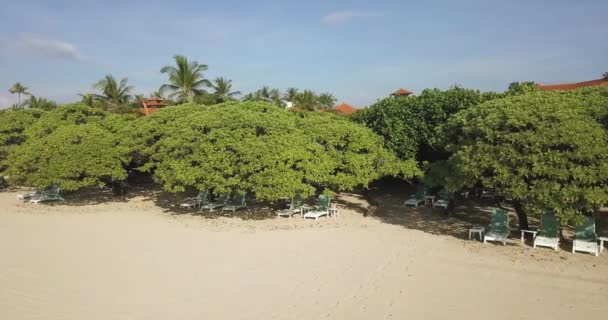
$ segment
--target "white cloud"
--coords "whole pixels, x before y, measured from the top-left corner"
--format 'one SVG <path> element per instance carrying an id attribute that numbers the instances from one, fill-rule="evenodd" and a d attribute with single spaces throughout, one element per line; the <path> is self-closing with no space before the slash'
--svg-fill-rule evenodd
<path id="1" fill-rule="evenodd" d="M 359 18 L 374 17 L 381 15 L 376 12 L 367 11 L 349 10 L 343 11 L 333 12 L 323 17 L 323 22 L 330 24 L 338 24 L 347 22 L 353 19 Z"/>
<path id="2" fill-rule="evenodd" d="M 76 46 L 70 43 L 58 40 L 49 39 L 39 35 L 29 34 L 20 34 L 16 43 L 16 49 L 35 55 L 59 59 L 64 59 L 76 61 L 81 61 L 83 58 Z"/>

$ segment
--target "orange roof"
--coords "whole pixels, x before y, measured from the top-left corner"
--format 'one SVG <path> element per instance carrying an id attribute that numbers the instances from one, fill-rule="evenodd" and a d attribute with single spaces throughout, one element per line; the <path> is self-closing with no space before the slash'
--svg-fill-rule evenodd
<path id="1" fill-rule="evenodd" d="M 565 91 L 577 89 L 582 87 L 593 86 L 608 85 L 608 80 L 598 79 L 596 80 L 586 81 L 574 83 L 559 84 L 549 85 L 537 85 L 537 89 L 545 91 L 552 91 L 556 90 L 561 91 Z"/>
<path id="2" fill-rule="evenodd" d="M 351 106 L 347 104 L 343 103 L 334 108 L 334 110 L 345 115 L 349 115 L 352 114 L 358 110 L 358 109 Z"/>
<path id="3" fill-rule="evenodd" d="M 406 96 L 414 93 L 406 89 L 401 88 L 399 89 L 393 93 L 393 95 L 398 96 Z"/>

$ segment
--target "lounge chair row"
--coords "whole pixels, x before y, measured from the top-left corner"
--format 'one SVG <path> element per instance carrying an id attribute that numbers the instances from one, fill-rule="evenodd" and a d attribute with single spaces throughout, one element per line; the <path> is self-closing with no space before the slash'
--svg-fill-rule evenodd
<path id="1" fill-rule="evenodd" d="M 524 232 L 534 233 L 533 247 L 548 247 L 557 251 L 559 247 L 560 237 L 561 233 L 560 224 L 556 216 L 550 213 L 546 213 L 541 216 L 540 226 L 538 231 L 522 230 L 522 239 Z M 572 253 L 579 251 L 591 253 L 597 256 L 599 255 L 600 249 L 596 232 L 596 222 L 594 217 L 585 217 L 584 223 L 576 226 L 572 249 Z M 510 232 L 507 211 L 502 209 L 494 209 L 492 215 L 490 224 L 483 229 L 483 242 L 492 241 L 501 242 L 504 246 Z"/>
<path id="2" fill-rule="evenodd" d="M 317 220 L 321 217 L 325 216 L 330 217 L 336 217 L 337 213 L 336 209 L 330 207 L 331 198 L 328 196 L 322 194 L 317 197 L 313 206 L 311 208 L 305 204 L 303 199 L 300 194 L 296 194 L 292 199 L 290 204 L 289 204 L 288 208 L 281 210 L 277 211 L 277 217 L 291 217 L 298 214 L 302 217 L 306 219 L 313 219 Z"/>
<path id="3" fill-rule="evenodd" d="M 443 208 L 447 209 L 449 205 L 451 199 L 453 199 L 453 193 L 447 192 L 440 192 L 435 196 L 428 196 L 426 190 L 422 189 L 424 190 L 420 190 L 415 194 L 411 195 L 408 199 L 404 201 L 403 206 L 407 207 L 416 208 L 421 205 L 425 205 L 426 199 L 430 197 L 432 200 L 432 204 L 433 208 Z"/>
<path id="4" fill-rule="evenodd" d="M 49 186 L 49 188 L 32 192 L 21 194 L 17 196 L 18 200 L 27 201 L 31 203 L 35 203 L 37 204 L 41 202 L 50 201 L 62 201 L 65 199 L 61 195 L 62 189 L 55 185 Z"/>
<path id="5" fill-rule="evenodd" d="M 196 197 L 186 199 L 179 207 L 192 207 L 196 208 L 199 207 L 201 211 L 207 210 L 211 212 L 221 208 L 221 211 L 230 211 L 234 212 L 238 210 L 244 208 L 248 208 L 243 194 L 236 193 L 231 196 L 227 193 L 221 194 L 216 200 L 211 200 L 209 191 L 200 192 Z"/>
<path id="6" fill-rule="evenodd" d="M 220 209 L 223 211 L 230 211 L 234 212 L 242 208 L 246 208 L 247 206 L 244 195 L 238 194 L 234 194 L 231 198 L 229 194 L 222 194 L 215 200 L 210 200 L 210 194 L 207 190 L 199 193 L 196 197 L 188 198 L 179 205 L 183 208 L 200 208 L 200 211 L 207 210 L 211 212 Z M 299 214 L 304 218 L 317 219 L 323 216 L 335 216 L 338 211 L 330 207 L 330 197 L 323 195 L 319 195 L 312 207 L 306 205 L 301 195 L 298 194 L 292 198 L 288 208 L 277 211 L 277 217 L 290 217 Z"/>

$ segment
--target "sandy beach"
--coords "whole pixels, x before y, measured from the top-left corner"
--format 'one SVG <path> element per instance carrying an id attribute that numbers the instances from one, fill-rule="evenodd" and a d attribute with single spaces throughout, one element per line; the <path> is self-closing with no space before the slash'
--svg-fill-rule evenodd
<path id="1" fill-rule="evenodd" d="M 557 252 L 547 249 L 535 249 L 519 242 L 518 233 L 513 233 L 507 246 L 488 244 L 466 239 L 466 229 L 476 221 L 462 220 L 461 214 L 448 218 L 431 209 L 407 210 L 399 206 L 401 199 L 394 195 L 379 196 L 380 208 L 376 217 L 362 217 L 367 203 L 355 195 L 340 195 L 338 202 L 340 216 L 335 219 L 325 218 L 315 221 L 292 218 L 214 216 L 172 212 L 144 195 L 117 200 L 81 202 L 68 201 L 51 205 L 22 203 L 16 199 L 17 191 L 0 192 L 0 319 L 436 319 L 604 319 L 608 313 L 608 253 L 598 256 L 568 253 L 566 246 Z"/>

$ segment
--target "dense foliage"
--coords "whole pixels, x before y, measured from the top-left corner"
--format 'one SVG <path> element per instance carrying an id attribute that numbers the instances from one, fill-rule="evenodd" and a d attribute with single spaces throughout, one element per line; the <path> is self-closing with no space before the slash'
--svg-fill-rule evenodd
<path id="1" fill-rule="evenodd" d="M 608 110 L 608 103 L 605 90 L 586 90 L 566 93 L 536 92 L 493 100 L 465 110 L 451 118 L 441 132 L 447 148 L 452 154 L 447 162 L 438 164 L 432 172 L 449 189 L 454 190 L 479 184 L 494 189 L 500 194 L 513 199 L 520 218 L 520 223 L 526 224 L 525 213 L 540 213 L 548 210 L 556 212 L 563 222 L 580 220 L 581 215 L 608 203 L 608 137 L 606 131 L 598 121 L 599 110 Z"/>
<path id="2" fill-rule="evenodd" d="M 434 160 L 443 156 L 443 150 L 436 148 L 433 143 L 436 138 L 436 128 L 440 125 L 445 123 L 450 116 L 460 111 L 500 96 L 495 93 L 483 93 L 473 90 L 454 87 L 448 90 L 431 89 L 425 90 L 418 96 L 402 97 L 391 96 L 380 101 L 365 110 L 355 113 L 355 119 L 365 124 L 385 139 L 386 146 L 404 159 L 413 158 L 420 160 Z"/>
<path id="3" fill-rule="evenodd" d="M 125 144 L 125 134 L 124 129 L 132 118 L 107 113 L 101 110 L 82 105 L 67 105 L 42 114 L 39 119 L 23 131 L 25 141 L 12 149 L 7 158 L 8 167 L 7 171 L 11 183 L 45 187 L 55 183 L 66 190 L 74 190 L 89 186 L 102 186 L 126 179 L 127 175 L 126 167 L 130 162 L 132 150 Z"/>
<path id="4" fill-rule="evenodd" d="M 325 188 L 336 191 L 347 190 L 363 186 L 385 175 L 400 175 L 408 178 L 420 173 L 413 161 L 401 161 L 381 146 L 381 140 L 368 129 L 332 114 L 312 114 L 304 116 L 287 112 L 271 104 L 258 102 L 229 102 L 213 107 L 190 105 L 167 108 L 147 118 L 138 120 L 132 141 L 141 147 L 142 161 L 142 170 L 151 171 L 166 190 L 177 192 L 195 188 L 201 190 L 212 188 L 218 191 L 252 192 L 260 199 L 275 199 L 291 196 L 297 192 L 307 195 L 312 194 L 316 188 Z"/>
<path id="5" fill-rule="evenodd" d="M 27 139 L 24 131 L 39 119 L 43 112 L 35 109 L 31 110 L 14 110 L 10 109 L 0 111 L 0 173 L 7 169 L 8 163 L 5 161 L 8 155 L 14 147 L 20 145 Z"/>

